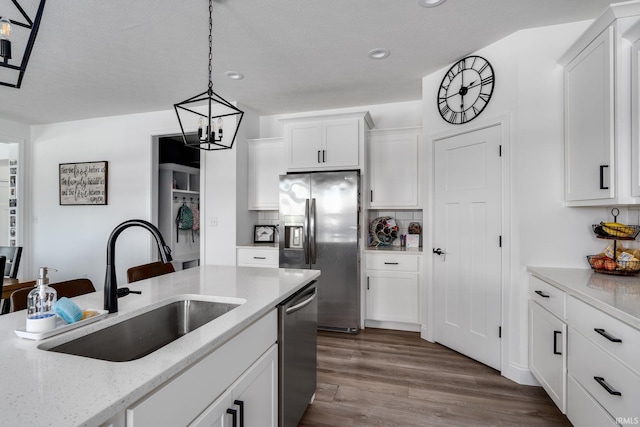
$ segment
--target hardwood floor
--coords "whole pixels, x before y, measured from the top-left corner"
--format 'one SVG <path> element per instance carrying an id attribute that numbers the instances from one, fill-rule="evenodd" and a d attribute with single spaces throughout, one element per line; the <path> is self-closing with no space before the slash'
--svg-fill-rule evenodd
<path id="1" fill-rule="evenodd" d="M 519 385 L 503 377 L 496 371 L 443 346 L 420 339 L 418 333 L 372 329 L 367 329 L 354 336 L 331 332 L 318 332 L 318 388 L 315 401 L 306 411 L 298 427 L 322 427 L 353 426 L 357 427 L 394 426 L 410 427 L 447 426 L 565 426 L 571 425 L 541 388 Z"/>

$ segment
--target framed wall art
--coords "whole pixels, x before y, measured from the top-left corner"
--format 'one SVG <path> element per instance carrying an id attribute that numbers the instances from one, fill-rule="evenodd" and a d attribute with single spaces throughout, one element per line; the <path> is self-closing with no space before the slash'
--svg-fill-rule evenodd
<path id="1" fill-rule="evenodd" d="M 108 161 L 98 161 L 96 162 L 74 163 L 64 163 L 59 165 L 59 195 L 60 205 L 108 205 Z"/>
<path id="2" fill-rule="evenodd" d="M 256 225 L 254 228 L 254 243 L 271 243 L 271 244 L 275 243 L 276 226 L 272 225 Z"/>

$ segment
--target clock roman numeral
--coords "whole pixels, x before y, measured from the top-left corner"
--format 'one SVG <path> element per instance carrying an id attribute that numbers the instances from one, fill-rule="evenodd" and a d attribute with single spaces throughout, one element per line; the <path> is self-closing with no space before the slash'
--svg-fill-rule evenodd
<path id="1" fill-rule="evenodd" d="M 440 108 L 440 112 L 443 117 L 447 116 L 451 111 L 449 107 L 445 104 L 444 106 Z"/>
<path id="2" fill-rule="evenodd" d="M 486 61 L 484 64 L 478 71 L 479 74 L 483 74 L 482 73 L 489 65 Z"/>
<path id="3" fill-rule="evenodd" d="M 480 92 L 482 93 L 479 94 L 479 98 L 483 100 L 486 104 L 490 98 L 490 95 L 485 93 Z"/>
<path id="4" fill-rule="evenodd" d="M 481 85 L 485 85 L 492 84 L 494 81 L 494 76 L 492 75 L 482 79 L 481 81 Z"/>

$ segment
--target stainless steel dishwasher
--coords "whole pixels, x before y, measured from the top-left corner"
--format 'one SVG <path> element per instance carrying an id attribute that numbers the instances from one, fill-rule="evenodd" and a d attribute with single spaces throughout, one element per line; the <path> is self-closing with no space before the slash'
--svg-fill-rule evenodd
<path id="1" fill-rule="evenodd" d="M 278 306 L 278 342 L 279 346 L 278 357 L 279 381 L 278 388 L 279 400 L 278 404 L 279 414 L 279 427 L 296 427 L 315 395 L 317 379 L 317 293 L 316 282 L 313 281 Z"/>

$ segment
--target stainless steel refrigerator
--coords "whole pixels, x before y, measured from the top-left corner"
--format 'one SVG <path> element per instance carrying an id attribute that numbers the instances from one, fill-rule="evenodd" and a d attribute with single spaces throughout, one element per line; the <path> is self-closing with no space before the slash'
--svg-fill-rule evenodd
<path id="1" fill-rule="evenodd" d="M 359 173 L 355 171 L 334 172 L 295 173 L 280 176 L 280 195 L 279 264 L 281 268 L 305 268 L 321 270 L 321 275 L 318 281 L 318 328 L 358 333 L 360 321 L 360 267 L 358 246 L 359 228 Z"/>

